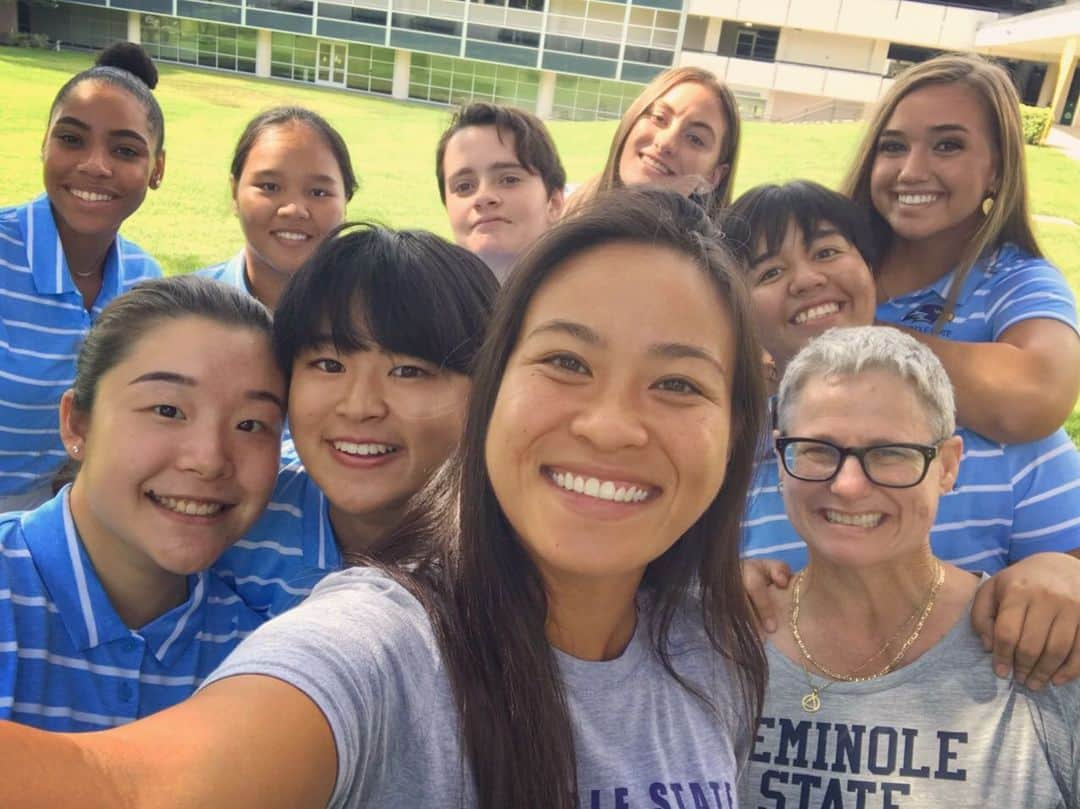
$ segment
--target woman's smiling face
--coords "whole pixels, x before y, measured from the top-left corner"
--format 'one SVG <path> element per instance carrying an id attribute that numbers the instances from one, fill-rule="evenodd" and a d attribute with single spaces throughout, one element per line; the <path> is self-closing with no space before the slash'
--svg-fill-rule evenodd
<path id="1" fill-rule="evenodd" d="M 643 243 L 617 241 L 588 249 L 563 262 L 531 300 L 506 367 L 487 432 L 485 454 L 489 477 L 502 509 L 525 548 L 545 577 L 640 578 L 646 566 L 672 546 L 709 506 L 723 484 L 729 451 L 733 340 L 727 311 L 706 274 L 680 252 Z"/>

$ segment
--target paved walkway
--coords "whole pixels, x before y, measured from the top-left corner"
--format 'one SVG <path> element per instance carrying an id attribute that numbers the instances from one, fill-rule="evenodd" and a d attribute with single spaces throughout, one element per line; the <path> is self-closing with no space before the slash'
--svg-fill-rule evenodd
<path id="1" fill-rule="evenodd" d="M 1080 127 L 1069 127 L 1053 125 L 1045 141 L 1045 145 L 1059 149 L 1074 159 L 1080 161 Z"/>

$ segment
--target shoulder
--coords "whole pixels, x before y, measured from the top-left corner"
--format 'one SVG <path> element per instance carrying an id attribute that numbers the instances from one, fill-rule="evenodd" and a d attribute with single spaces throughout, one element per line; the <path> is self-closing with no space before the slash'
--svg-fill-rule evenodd
<path id="1" fill-rule="evenodd" d="M 296 653 L 312 653 L 324 658 L 331 646 L 340 654 L 355 661 L 364 660 L 366 653 L 379 649 L 401 653 L 430 650 L 433 636 L 426 611 L 419 601 L 394 579 L 378 569 L 366 567 L 354 567 L 326 576 L 304 602 L 270 622 L 250 638 L 266 646 L 291 646 Z"/>
<path id="2" fill-rule="evenodd" d="M 146 278 L 158 278 L 163 275 L 160 265 L 153 257 L 137 244 L 127 239 L 121 235 L 117 235 L 117 247 L 123 258 L 124 275 L 126 283 L 130 284 Z"/>

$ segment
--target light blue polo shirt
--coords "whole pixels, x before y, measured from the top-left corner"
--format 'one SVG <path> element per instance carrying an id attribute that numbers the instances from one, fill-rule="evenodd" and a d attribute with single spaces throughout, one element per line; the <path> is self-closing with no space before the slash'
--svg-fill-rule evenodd
<path id="1" fill-rule="evenodd" d="M 324 576 L 341 568 L 341 555 L 329 517 L 327 499 L 298 460 L 280 469 L 277 483 L 266 510 L 254 526 L 219 559 L 212 569 L 235 589 L 249 607 L 268 617 L 273 617 L 301 602 Z"/>
<path id="2" fill-rule="evenodd" d="M 263 619 L 245 606 L 236 593 L 215 575 L 205 572 L 188 577 L 188 600 L 135 631 L 128 628 L 114 610 L 72 521 L 67 489 L 34 511 L 7 514 L 0 517 L 0 717 L 52 731 L 96 730 L 121 725 L 183 701 Z"/>
<path id="3" fill-rule="evenodd" d="M 251 290 L 247 280 L 245 269 L 245 252 L 242 248 L 241 251 L 226 261 L 197 270 L 194 274 L 198 276 L 216 280 L 251 294 Z"/>
<path id="4" fill-rule="evenodd" d="M 1080 548 L 1080 454 L 1063 430 L 1041 441 L 1005 446 L 962 428 L 956 432 L 965 442 L 956 487 L 941 497 L 930 539 L 935 555 L 964 569 L 994 573 L 1031 554 L 1047 551 L 1069 552 Z M 808 559 L 805 544 L 789 523 L 777 485 L 779 470 L 775 454 L 759 462 L 747 503 L 747 513 L 743 525 L 743 557 L 777 559 L 787 562 L 794 571 L 802 568 Z"/>
<path id="5" fill-rule="evenodd" d="M 1044 259 L 1031 256 L 1012 243 L 1006 243 L 974 266 L 965 279 L 951 319 L 942 326 L 939 336 L 961 342 L 994 342 L 1010 327 L 1026 319 L 1045 318 L 1062 321 L 1077 331 L 1077 314 L 1074 296 L 1061 272 Z M 879 322 L 906 327 L 924 333 L 930 333 L 937 318 L 945 306 L 955 274 L 951 271 L 929 286 L 886 301 L 877 306 L 876 317 Z"/>
<path id="6" fill-rule="evenodd" d="M 195 275 L 218 281 L 241 290 L 250 295 L 252 294 L 247 278 L 245 268 L 245 252 L 242 248 L 241 251 L 225 262 L 209 266 L 196 271 Z M 283 467 L 298 459 L 288 421 L 283 425 L 282 434 L 281 464 Z"/>
<path id="7" fill-rule="evenodd" d="M 28 204 L 0 209 L 0 511 L 32 507 L 49 498 L 51 480 L 67 459 L 60 440 L 58 407 L 61 396 L 73 384 L 77 351 L 88 329 L 111 300 L 142 279 L 161 276 L 160 266 L 137 246 L 118 236 L 106 256 L 101 290 L 88 312 L 68 268 L 48 197 L 43 194 Z"/>

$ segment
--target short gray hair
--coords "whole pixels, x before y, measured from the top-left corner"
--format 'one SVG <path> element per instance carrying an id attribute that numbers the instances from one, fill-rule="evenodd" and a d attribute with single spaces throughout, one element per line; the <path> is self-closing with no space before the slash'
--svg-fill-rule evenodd
<path id="1" fill-rule="evenodd" d="M 955 432 L 955 403 L 952 385 L 942 364 L 930 349 L 906 333 L 888 326 L 866 326 L 849 328 L 833 328 L 808 343 L 789 364 L 779 387 L 777 407 L 778 426 L 785 431 L 800 393 L 810 379 L 828 376 L 850 376 L 869 370 L 883 370 L 894 374 L 911 388 L 922 404 L 934 440 L 943 440 Z M 859 407 L 859 402 L 853 402 L 852 407 Z"/>

